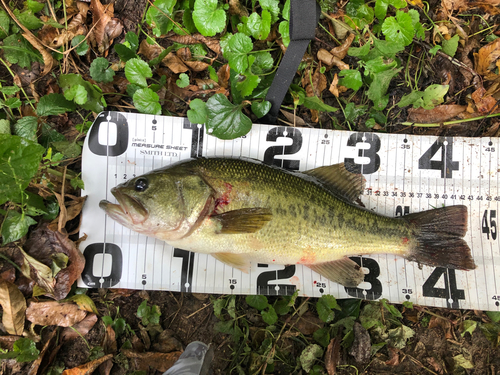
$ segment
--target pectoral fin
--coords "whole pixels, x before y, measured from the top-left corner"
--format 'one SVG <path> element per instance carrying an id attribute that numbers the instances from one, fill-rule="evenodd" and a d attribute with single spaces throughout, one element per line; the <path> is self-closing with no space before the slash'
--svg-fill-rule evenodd
<path id="1" fill-rule="evenodd" d="M 248 257 L 244 254 L 222 253 L 216 253 L 211 255 L 218 260 L 230 266 L 238 269 L 245 273 L 249 273 L 251 265 L 252 264 L 248 261 Z"/>
<path id="2" fill-rule="evenodd" d="M 305 265 L 309 268 L 332 281 L 348 287 L 355 287 L 361 283 L 364 279 L 364 274 L 360 266 L 352 260 L 346 257 L 341 259 L 329 262 L 311 265 Z"/>
<path id="3" fill-rule="evenodd" d="M 266 208 L 245 208 L 226 212 L 221 214 L 213 215 L 210 219 L 217 221 L 220 226 L 220 230 L 216 233 L 221 234 L 235 234 L 254 233 L 261 229 L 264 225 L 272 219 L 272 214 L 270 210 Z"/>

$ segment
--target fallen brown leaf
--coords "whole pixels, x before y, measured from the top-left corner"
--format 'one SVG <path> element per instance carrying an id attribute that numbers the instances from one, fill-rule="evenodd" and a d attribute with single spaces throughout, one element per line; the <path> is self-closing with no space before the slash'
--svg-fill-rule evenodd
<path id="1" fill-rule="evenodd" d="M 249 16 L 248 10 L 247 10 L 246 6 L 241 5 L 240 1 L 238 0 L 229 0 L 229 7 L 228 12 L 233 15 L 236 15 L 240 17 L 244 16 L 247 17 Z"/>
<path id="2" fill-rule="evenodd" d="M 349 69 L 349 65 L 345 63 L 339 58 L 338 57 L 333 55 L 325 49 L 320 49 L 317 54 L 317 58 L 326 65 L 330 67 L 334 65 L 338 67 L 341 70 Z"/>
<path id="3" fill-rule="evenodd" d="M 400 364 L 399 352 L 397 349 L 390 347 L 389 346 L 388 351 L 390 356 L 389 360 L 388 360 L 384 363 L 389 366 L 396 366 Z"/>
<path id="4" fill-rule="evenodd" d="M 168 67 L 173 73 L 177 74 L 185 72 L 189 70 L 189 69 L 177 55 L 171 52 L 167 54 L 167 56 L 162 60 L 162 64 Z"/>
<path id="5" fill-rule="evenodd" d="M 458 115 L 466 110 L 468 106 L 456 105 L 439 105 L 432 109 L 428 110 L 421 108 L 416 109 L 412 108 L 408 109 L 408 121 L 419 123 L 438 123 L 442 122 L 447 121 Z"/>
<path id="6" fill-rule="evenodd" d="M 157 338 L 155 343 L 151 347 L 157 352 L 168 353 L 174 351 L 182 351 L 183 347 L 181 343 L 178 339 L 173 336 L 174 332 L 169 329 L 164 329 Z"/>
<path id="7" fill-rule="evenodd" d="M 342 60 L 347 54 L 348 49 L 350 48 L 351 44 L 355 37 L 355 35 L 351 33 L 344 41 L 340 46 L 333 48 L 330 52 L 332 55 Z"/>
<path id="8" fill-rule="evenodd" d="M 57 333 L 57 329 L 53 329 L 43 347 L 42 350 L 36 360 L 33 361 L 31 365 L 29 370 L 28 375 L 36 375 L 41 364 L 49 349 L 53 347 Z"/>
<path id="9" fill-rule="evenodd" d="M 138 51 L 138 54 L 145 56 L 147 60 L 152 60 L 160 55 L 161 53 L 164 49 L 158 45 L 156 44 L 149 44 L 146 39 L 145 39 L 141 41 Z"/>
<path id="10" fill-rule="evenodd" d="M 359 323 L 355 321 L 354 328 L 354 334 L 355 336 L 354 341 L 349 352 L 349 354 L 355 358 L 358 363 L 364 363 L 368 361 L 370 357 L 371 351 L 371 347 L 370 336 L 366 329 Z"/>
<path id="11" fill-rule="evenodd" d="M 96 47 L 100 54 L 104 54 L 112 43 L 114 38 L 120 35 L 123 29 L 122 22 L 115 18 L 112 18 L 114 13 L 114 7 L 113 3 L 104 5 L 98 0 L 91 0 L 90 8 L 89 9 L 92 14 L 92 23 L 90 31 L 88 35 L 90 41 L 93 46 Z"/>
<path id="12" fill-rule="evenodd" d="M 105 353 L 109 354 L 113 354 L 116 353 L 117 349 L 116 335 L 115 332 L 111 326 L 110 325 L 106 327 L 106 330 L 103 341 L 101 345 Z"/>
<path id="13" fill-rule="evenodd" d="M 471 96 L 475 104 L 478 113 L 481 115 L 487 114 L 493 111 L 497 105 L 497 100 L 490 95 L 486 95 L 486 90 L 481 86 L 474 91 Z"/>
<path id="14" fill-rule="evenodd" d="M 221 66 L 217 72 L 218 79 L 219 81 L 219 85 L 224 88 L 228 88 L 229 81 L 230 75 L 230 68 L 228 64 L 224 64 L 226 65 Z"/>
<path id="15" fill-rule="evenodd" d="M 82 321 L 86 317 L 87 313 L 86 311 L 80 310 L 76 304 L 72 303 L 52 301 L 36 302 L 32 301 L 26 310 L 26 318 L 34 324 L 45 326 L 46 325 L 55 325 L 65 327 L 70 327 Z"/>
<path id="16" fill-rule="evenodd" d="M 68 263 L 66 268 L 60 270 L 55 277 L 55 285 L 53 288 L 53 297 L 57 300 L 65 298 L 70 291 L 71 287 L 83 271 L 85 264 L 85 259 L 82 253 L 76 247 L 73 241 L 68 238 L 67 234 L 51 230 L 46 223 L 41 225 L 32 232 L 25 245 L 28 254 L 35 258 L 47 266 L 51 266 L 55 255 L 61 253 L 65 254 L 68 258 Z"/>
<path id="17" fill-rule="evenodd" d="M 325 367 L 327 371 L 328 375 L 335 375 L 337 366 L 340 360 L 340 346 L 341 342 L 340 338 L 336 337 L 331 340 L 327 348 L 325 355 Z"/>
<path id="18" fill-rule="evenodd" d="M 12 335 L 22 335 L 24 329 L 26 306 L 26 301 L 23 295 L 15 284 L 1 279 L 0 284 L 0 304 L 3 310 L 2 317 L 2 322 L 7 332 Z"/>
<path id="19" fill-rule="evenodd" d="M 52 270 L 48 266 L 26 253 L 24 250 L 20 249 L 20 251 L 24 258 L 24 263 L 21 269 L 24 276 L 31 279 L 35 281 L 36 286 L 35 285 L 33 292 L 34 296 L 45 294 L 52 296 L 54 295 L 54 289 L 56 282 L 52 275 Z M 36 287 L 37 286 L 42 289 L 35 292 Z"/>
<path id="20" fill-rule="evenodd" d="M 113 354 L 109 354 L 80 366 L 70 369 L 65 370 L 62 375 L 89 375 L 93 373 L 101 364 L 112 358 L 113 358 Z"/>
<path id="21" fill-rule="evenodd" d="M 188 45 L 202 43 L 206 45 L 210 49 L 216 53 L 216 54 L 221 55 L 222 51 L 220 46 L 220 42 L 216 38 L 206 37 L 200 34 L 194 34 L 190 35 L 175 35 L 168 38 L 168 39 L 179 43 Z"/>
<path id="22" fill-rule="evenodd" d="M 302 118 L 293 113 L 287 111 L 281 110 L 280 109 L 281 112 L 287 119 L 290 123 L 291 125 L 296 126 L 306 126 L 307 124 Z"/>
<path id="23" fill-rule="evenodd" d="M 77 338 L 81 336 L 85 336 L 94 326 L 98 319 L 97 314 L 90 313 L 81 321 L 77 323 L 70 327 L 66 327 L 62 332 L 61 339 L 63 342 L 72 340 Z"/>
<path id="24" fill-rule="evenodd" d="M 184 61 L 185 66 L 186 65 L 192 70 L 196 72 L 199 72 L 204 71 L 208 68 L 209 64 L 204 62 L 198 61 Z"/>
<path id="25" fill-rule="evenodd" d="M 432 316 L 429 322 L 428 328 L 430 329 L 434 328 L 438 328 L 442 329 L 446 339 L 453 339 L 453 336 L 451 330 L 452 328 L 451 323 L 449 320 L 441 318 L 434 316 Z"/>
<path id="26" fill-rule="evenodd" d="M 479 51 L 474 54 L 476 70 L 477 73 L 484 76 L 488 75 L 496 66 L 495 65 L 496 60 L 500 57 L 500 38 L 498 38 L 493 41 L 479 49 Z"/>
<path id="27" fill-rule="evenodd" d="M 182 353 L 182 351 L 178 351 L 169 353 L 156 353 L 154 352 L 138 353 L 128 349 L 125 349 L 121 351 L 126 357 L 131 359 L 135 363 L 135 368 L 139 371 L 147 371 L 151 368 L 158 370 L 156 371 L 164 372 L 170 368 L 175 363 Z"/>

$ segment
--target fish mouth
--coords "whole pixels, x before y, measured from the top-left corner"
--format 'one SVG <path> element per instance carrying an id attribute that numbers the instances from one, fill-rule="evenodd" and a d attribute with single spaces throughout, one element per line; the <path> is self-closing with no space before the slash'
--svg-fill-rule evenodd
<path id="1" fill-rule="evenodd" d="M 149 214 L 145 207 L 136 199 L 120 191 L 119 189 L 113 188 L 111 192 L 118 202 L 118 204 L 114 204 L 106 200 L 101 200 L 98 206 L 102 209 L 113 219 L 123 225 L 127 226 L 141 224 L 148 218 Z"/>

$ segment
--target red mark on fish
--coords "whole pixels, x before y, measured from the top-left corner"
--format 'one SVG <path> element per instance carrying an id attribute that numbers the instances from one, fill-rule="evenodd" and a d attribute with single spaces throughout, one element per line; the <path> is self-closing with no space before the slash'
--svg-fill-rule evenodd
<path id="1" fill-rule="evenodd" d="M 225 188 L 226 188 L 222 196 L 218 197 L 215 202 L 214 212 L 216 212 L 221 208 L 229 204 L 230 202 L 230 197 L 229 197 L 233 187 L 230 183 L 225 183 Z"/>

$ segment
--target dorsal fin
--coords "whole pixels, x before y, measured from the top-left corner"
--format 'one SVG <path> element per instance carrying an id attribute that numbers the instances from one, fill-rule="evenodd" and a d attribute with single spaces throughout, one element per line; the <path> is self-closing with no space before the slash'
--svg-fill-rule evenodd
<path id="1" fill-rule="evenodd" d="M 364 190 L 366 181 L 362 174 L 349 172 L 345 167 L 344 163 L 340 163 L 332 165 L 319 167 L 302 173 L 315 178 L 318 181 L 326 188 L 346 199 L 350 202 L 354 202 Z"/>

